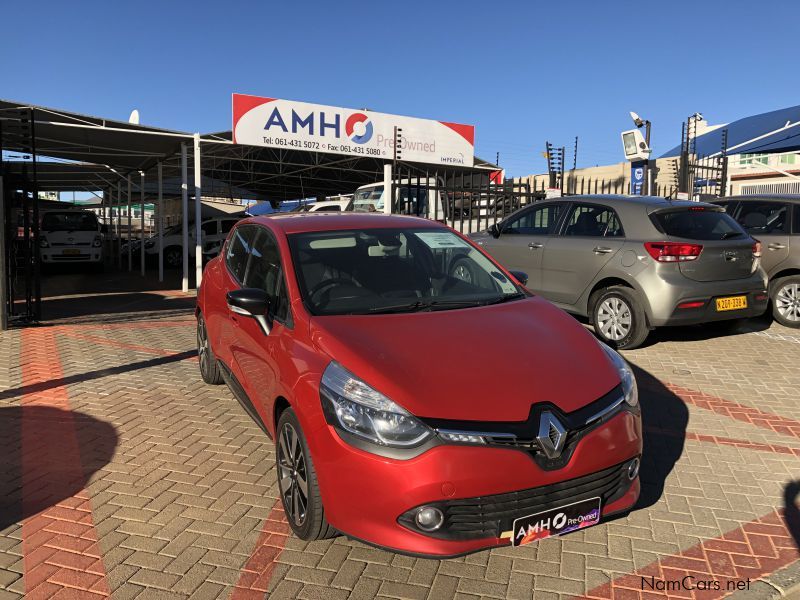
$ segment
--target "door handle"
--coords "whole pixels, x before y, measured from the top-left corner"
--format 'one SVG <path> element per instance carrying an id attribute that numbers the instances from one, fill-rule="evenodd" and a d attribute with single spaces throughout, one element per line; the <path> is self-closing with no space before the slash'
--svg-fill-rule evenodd
<path id="1" fill-rule="evenodd" d="M 768 249 L 773 250 L 778 250 L 785 249 L 787 245 L 780 243 L 772 243 L 768 244 Z"/>
<path id="2" fill-rule="evenodd" d="M 596 254 L 606 254 L 610 253 L 614 250 L 613 249 L 609 247 L 604 247 L 596 246 L 598 247 L 594 247 L 593 252 Z"/>
<path id="3" fill-rule="evenodd" d="M 531 249 L 541 249 L 543 246 L 543 244 L 539 243 L 534 243 L 532 242 L 528 244 L 528 248 Z"/>

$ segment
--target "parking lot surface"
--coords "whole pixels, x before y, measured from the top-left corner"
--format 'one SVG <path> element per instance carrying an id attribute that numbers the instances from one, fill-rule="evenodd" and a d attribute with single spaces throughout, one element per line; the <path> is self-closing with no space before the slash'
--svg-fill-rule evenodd
<path id="1" fill-rule="evenodd" d="M 138 294 L 50 300 L 81 308 L 44 325 L 2 333 L 0 360 L 0 598 L 30 598 L 283 598 L 514 599 L 680 597 L 779 597 L 795 591 L 800 580 L 800 333 L 763 320 L 750 321 L 731 333 L 711 326 L 658 331 L 646 347 L 624 353 L 637 370 L 646 433 L 642 500 L 632 514 L 592 528 L 520 548 L 504 548 L 439 562 L 388 553 L 342 537 L 307 544 L 290 535 L 279 504 L 272 443 L 243 411 L 226 387 L 203 385 L 197 369 L 192 296 L 155 290 Z"/>

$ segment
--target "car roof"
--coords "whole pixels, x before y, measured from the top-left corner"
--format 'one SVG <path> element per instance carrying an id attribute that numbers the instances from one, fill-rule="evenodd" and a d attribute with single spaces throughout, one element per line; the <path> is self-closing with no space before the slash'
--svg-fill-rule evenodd
<path id="1" fill-rule="evenodd" d="M 287 234 L 306 232 L 329 231 L 359 229 L 394 228 L 419 228 L 444 229 L 443 225 L 435 221 L 423 218 L 409 216 L 346 212 L 307 212 L 303 213 L 282 213 L 248 218 L 242 223 L 253 223 L 266 225 L 273 229 L 280 230 Z"/>
<path id="2" fill-rule="evenodd" d="M 800 194 L 771 194 L 751 194 L 721 198 L 714 201 L 738 201 L 743 200 L 747 201 L 754 200 L 776 200 L 794 202 L 800 202 Z"/>
<path id="3" fill-rule="evenodd" d="M 687 200 L 673 200 L 658 196 L 621 195 L 601 194 L 587 194 L 585 195 L 567 196 L 559 198 L 553 198 L 545 201 L 592 202 L 592 201 L 612 205 L 648 206 L 654 209 L 661 208 L 671 208 L 706 206 L 712 206 L 710 203 Z"/>

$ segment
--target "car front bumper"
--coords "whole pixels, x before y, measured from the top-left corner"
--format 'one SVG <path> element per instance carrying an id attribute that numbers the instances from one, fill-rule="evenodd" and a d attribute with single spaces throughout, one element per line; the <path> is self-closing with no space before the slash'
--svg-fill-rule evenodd
<path id="1" fill-rule="evenodd" d="M 373 545 L 407 554 L 442 558 L 510 544 L 508 534 L 514 519 L 551 509 L 532 499 L 546 490 L 559 499 L 556 506 L 595 496 L 602 497 L 602 517 L 630 510 L 637 500 L 640 488 L 638 476 L 632 480 L 619 475 L 630 460 L 640 456 L 642 451 L 641 419 L 638 413 L 624 410 L 585 435 L 578 443 L 566 466 L 555 470 L 543 470 L 525 450 L 482 446 L 438 445 L 409 460 L 390 459 L 360 450 L 343 441 L 334 428 L 323 422 L 303 425 L 312 429 L 307 435 L 316 469 L 327 518 L 331 525 L 345 534 Z M 416 529 L 403 516 L 418 506 L 435 504 L 447 511 L 449 506 L 471 506 L 470 510 L 481 512 L 486 502 L 494 506 L 500 501 L 503 510 L 470 529 L 456 531 L 449 516 L 440 531 L 430 535 Z"/>
<path id="2" fill-rule="evenodd" d="M 100 263 L 103 259 L 103 253 L 101 247 L 82 246 L 73 248 L 44 248 L 40 249 L 40 256 L 43 264 L 62 264 L 85 263 Z"/>

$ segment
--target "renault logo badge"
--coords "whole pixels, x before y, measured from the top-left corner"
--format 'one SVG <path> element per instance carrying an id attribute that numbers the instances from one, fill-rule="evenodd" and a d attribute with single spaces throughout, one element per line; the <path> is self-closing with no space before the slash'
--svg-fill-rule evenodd
<path id="1" fill-rule="evenodd" d="M 560 457 L 566 441 L 566 430 L 554 414 L 548 411 L 542 413 L 540 421 L 539 431 L 537 437 L 538 442 L 548 458 L 552 459 Z"/>

